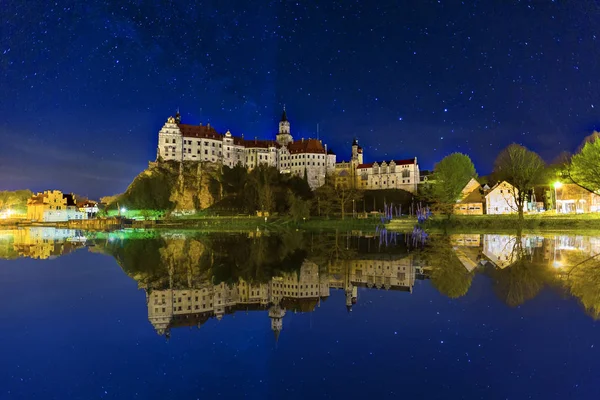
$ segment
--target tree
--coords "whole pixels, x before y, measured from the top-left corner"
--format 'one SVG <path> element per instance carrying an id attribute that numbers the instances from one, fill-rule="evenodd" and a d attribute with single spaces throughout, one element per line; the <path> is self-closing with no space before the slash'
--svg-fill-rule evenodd
<path id="1" fill-rule="evenodd" d="M 318 188 L 315 196 L 317 200 L 317 208 L 325 207 L 330 211 L 336 211 L 341 213 L 342 220 L 344 218 L 352 201 L 357 202 L 362 198 L 363 193 L 360 191 L 342 184 L 336 186 L 335 176 L 328 176 L 324 185 Z"/>
<path id="2" fill-rule="evenodd" d="M 571 164 L 569 170 L 569 176 L 574 183 L 583 188 L 591 192 L 596 192 L 600 191 L 600 140 L 598 140 L 600 133 L 596 132 L 586 138 L 578 153 L 573 156 L 571 160 Z"/>
<path id="3" fill-rule="evenodd" d="M 288 189 L 288 199 L 289 211 L 290 215 L 295 222 L 302 220 L 310 216 L 310 205 L 308 200 L 304 200 L 301 198 L 295 195 L 292 191 Z"/>
<path id="4" fill-rule="evenodd" d="M 523 221 L 523 215 L 524 205 L 530 192 L 538 181 L 545 168 L 545 164 L 539 155 L 518 144 L 511 144 L 499 154 L 495 161 L 494 174 L 499 180 L 506 181 L 513 186 L 511 193 L 516 203 L 519 220 Z"/>
<path id="5" fill-rule="evenodd" d="M 536 263 L 528 252 L 524 245 L 524 239 L 518 231 L 515 236 L 511 237 L 512 247 L 509 257 L 511 264 L 502 268 L 496 268 L 492 270 L 490 274 L 494 282 L 494 289 L 498 297 L 510 307 L 516 307 L 535 297 L 546 285 L 552 278 L 548 268 L 544 263 Z"/>
<path id="6" fill-rule="evenodd" d="M 16 191 L 0 191 L 0 210 L 11 208 L 18 212 L 22 212 L 26 211 L 27 200 L 31 197 L 33 193 L 29 190 L 18 190 Z"/>
<path id="7" fill-rule="evenodd" d="M 431 189 L 431 193 L 432 199 L 440 210 L 450 216 L 454 210 L 454 205 L 460 198 L 461 192 L 471 178 L 477 177 L 474 165 L 468 155 L 460 153 L 454 153 L 447 156 L 435 165 L 433 177 L 434 183 Z"/>

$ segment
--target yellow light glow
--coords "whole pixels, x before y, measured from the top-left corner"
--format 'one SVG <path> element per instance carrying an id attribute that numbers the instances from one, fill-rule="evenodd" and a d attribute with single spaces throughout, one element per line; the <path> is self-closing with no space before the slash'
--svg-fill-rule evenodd
<path id="1" fill-rule="evenodd" d="M 556 183 L 555 181 L 553 185 L 555 189 L 561 188 L 563 184 L 561 182 L 557 181 Z"/>
<path id="2" fill-rule="evenodd" d="M 554 261 L 552 265 L 553 267 L 553 268 L 557 269 L 562 268 L 563 264 L 559 261 Z"/>

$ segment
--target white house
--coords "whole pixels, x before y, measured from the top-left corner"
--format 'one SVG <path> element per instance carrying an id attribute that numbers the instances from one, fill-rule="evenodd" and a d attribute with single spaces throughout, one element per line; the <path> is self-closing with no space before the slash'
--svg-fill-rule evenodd
<path id="1" fill-rule="evenodd" d="M 515 199 L 515 195 L 518 195 L 518 190 L 506 181 L 502 181 L 494 186 L 485 196 L 486 204 L 486 214 L 509 214 L 517 212 L 517 205 Z"/>

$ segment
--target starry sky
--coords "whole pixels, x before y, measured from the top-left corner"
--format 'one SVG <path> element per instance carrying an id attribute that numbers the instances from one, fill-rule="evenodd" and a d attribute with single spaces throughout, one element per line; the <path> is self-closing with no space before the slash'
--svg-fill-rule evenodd
<path id="1" fill-rule="evenodd" d="M 490 173 L 496 153 L 513 141 L 537 151 L 549 162 L 563 150 L 573 151 L 591 130 L 600 128 L 599 31 L 600 3 L 592 0 L 536 1 L 496 0 L 474 1 L 433 0 L 405 1 L 266 1 L 226 0 L 194 2 L 145 0 L 133 1 L 0 1 L 0 189 L 59 189 L 93 197 L 118 193 L 155 157 L 158 131 L 179 106 L 184 123 L 210 123 L 220 131 L 248 137 L 273 138 L 285 103 L 294 138 L 318 136 L 335 151 L 339 159 L 349 159 L 351 139 L 356 136 L 365 150 L 365 162 L 418 157 L 421 169 L 429 169 L 442 157 L 456 150 L 470 154 L 480 175 Z"/>

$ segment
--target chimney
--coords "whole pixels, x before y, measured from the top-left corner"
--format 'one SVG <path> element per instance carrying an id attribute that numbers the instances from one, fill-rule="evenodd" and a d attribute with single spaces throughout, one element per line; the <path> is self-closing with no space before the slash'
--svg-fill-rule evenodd
<path id="1" fill-rule="evenodd" d="M 207 128 L 210 129 L 210 123 L 207 123 Z"/>
<path id="2" fill-rule="evenodd" d="M 200 121 L 199 126 L 202 126 L 202 123 Z"/>
<path id="3" fill-rule="evenodd" d="M 302 144 L 304 142 L 304 138 L 302 138 Z"/>

